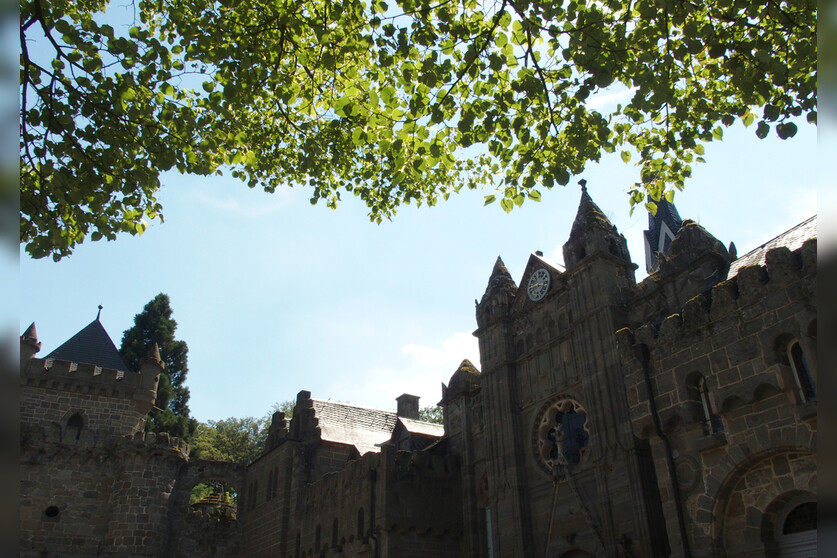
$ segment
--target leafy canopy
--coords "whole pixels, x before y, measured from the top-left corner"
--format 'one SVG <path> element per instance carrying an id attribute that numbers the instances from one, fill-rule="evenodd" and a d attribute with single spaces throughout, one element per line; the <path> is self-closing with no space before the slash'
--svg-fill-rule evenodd
<path id="1" fill-rule="evenodd" d="M 199 423 L 193 439 L 190 444 L 190 454 L 191 458 L 236 462 L 248 464 L 258 458 L 264 449 L 264 443 L 268 435 L 269 422 L 267 418 L 257 418 L 249 417 L 239 418 L 231 417 L 223 420 L 211 420 L 206 423 Z"/>
<path id="2" fill-rule="evenodd" d="M 817 6 L 813 0 L 602 0 L 597 2 L 522 0 L 307 0 L 139 0 L 124 23 L 108 25 L 108 0 L 21 0 L 21 241 L 32 256 L 62 258 L 87 237 L 114 239 L 118 233 L 142 234 L 149 219 L 163 218 L 156 196 L 163 170 L 209 175 L 226 168 L 250 186 L 272 191 L 288 184 L 309 186 L 312 204 L 322 200 L 332 209 L 347 191 L 363 200 L 373 222 L 391 218 L 401 204 L 433 204 L 464 188 L 489 188 L 486 204 L 497 200 L 505 212 L 578 174 L 608 151 L 638 166 L 638 181 L 629 194 L 632 207 L 682 189 L 709 142 L 722 139 L 724 128 L 740 120 L 762 138 L 773 130 L 781 139 L 794 136 L 800 116 L 817 123 Z M 623 94 L 625 102 L 606 110 L 591 101 L 609 93 Z"/>
<path id="3" fill-rule="evenodd" d="M 419 412 L 419 418 L 423 421 L 443 425 L 444 423 L 444 414 L 442 406 L 428 406 L 420 409 Z"/>

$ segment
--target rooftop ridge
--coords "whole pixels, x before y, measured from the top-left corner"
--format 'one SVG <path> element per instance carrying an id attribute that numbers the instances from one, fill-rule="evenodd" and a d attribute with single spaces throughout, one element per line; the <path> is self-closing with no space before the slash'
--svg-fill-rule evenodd
<path id="1" fill-rule="evenodd" d="M 794 233 L 805 229 L 813 223 L 813 237 L 810 236 L 803 240 L 802 243 L 812 238 L 816 238 L 816 230 L 817 214 L 812 216 L 761 244 L 731 262 L 728 276 L 733 276 L 739 269 L 748 265 L 748 260 L 755 260 L 751 264 L 762 264 L 763 258 L 759 257 L 756 261 L 755 257 L 761 253 L 766 253 L 765 248 L 771 244 L 783 238 L 790 240 L 792 244 L 794 240 Z"/>
<path id="2" fill-rule="evenodd" d="M 348 407 L 356 408 L 357 409 L 374 411 L 396 415 L 396 411 L 392 410 L 381 409 L 373 407 L 369 407 L 348 403 L 323 399 L 315 398 L 311 398 L 311 402 L 316 402 L 337 405 Z"/>

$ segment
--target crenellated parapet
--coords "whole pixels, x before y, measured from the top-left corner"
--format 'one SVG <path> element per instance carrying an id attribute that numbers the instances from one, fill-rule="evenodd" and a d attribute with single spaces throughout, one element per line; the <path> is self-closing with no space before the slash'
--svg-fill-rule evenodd
<path id="1" fill-rule="evenodd" d="M 800 389 L 786 354 L 788 340 L 805 338 L 811 329 L 816 330 L 816 239 L 810 239 L 794 252 L 783 246 L 766 252 L 763 264 L 737 268 L 735 275 L 687 301 L 680 310 L 655 324 L 648 323 L 632 329 L 626 328 L 616 333 L 626 380 L 626 386 L 636 433 L 651 429 L 651 412 L 643 369 L 636 357 L 636 346 L 646 345 L 650 354 L 649 368 L 654 394 L 663 424 L 674 428 L 678 424 L 707 421 L 706 431 L 721 430 L 721 418 L 714 427 L 707 414 L 721 417 L 745 405 L 752 405 L 783 392 L 788 393 L 792 402 L 800 403 L 794 392 Z M 807 355 L 810 366 L 815 366 L 814 355 Z M 701 400 L 701 388 L 706 392 Z"/>
<path id="2" fill-rule="evenodd" d="M 136 396 L 153 401 L 152 390 L 156 396 L 156 386 L 158 379 L 157 375 L 103 368 L 95 365 L 48 358 L 44 359 L 32 359 L 20 372 L 20 385 L 80 393 L 132 398 Z"/>
<path id="3" fill-rule="evenodd" d="M 43 425 L 22 425 L 20 431 L 20 442 L 21 452 L 40 452 L 47 448 L 52 448 L 52 452 L 59 451 L 63 448 L 74 451 L 79 450 L 100 450 L 119 455 L 125 455 L 129 453 L 157 454 L 168 453 L 179 458 L 188 459 L 190 448 L 188 443 L 167 433 L 139 432 L 121 437 L 105 436 L 95 430 L 82 428 L 79 431 L 56 422 Z"/>

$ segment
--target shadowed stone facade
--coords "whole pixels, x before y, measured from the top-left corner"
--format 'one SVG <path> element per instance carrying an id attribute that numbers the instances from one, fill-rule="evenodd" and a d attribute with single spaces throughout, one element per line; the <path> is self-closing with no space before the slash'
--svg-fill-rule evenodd
<path id="1" fill-rule="evenodd" d="M 674 207 L 664 206 L 645 234 L 648 277 L 638 284 L 626 241 L 583 189 L 578 212 L 564 248 L 564 266 L 532 253 L 518 285 L 498 257 L 476 311 L 481 368 L 465 360 L 442 389 L 445 428 L 417 421 L 418 397 L 402 394 L 395 412 L 322 401 L 301 390 L 291 420 L 275 413 L 263 455 L 249 466 L 189 459 L 187 445 L 163 435 L 142 435 L 146 415 L 154 400 L 161 365 L 153 347 L 140 371 L 117 370 L 97 319 L 58 354 L 35 358 L 39 345 L 33 325 L 21 338 L 21 547 L 23 557 L 74 556 L 373 557 L 710 557 L 811 556 L 816 544 L 817 320 L 816 217 L 739 258 L 697 223 L 680 219 Z M 187 505 L 192 486 L 206 480 L 223 480 L 239 492 L 237 510 L 211 504 Z"/>

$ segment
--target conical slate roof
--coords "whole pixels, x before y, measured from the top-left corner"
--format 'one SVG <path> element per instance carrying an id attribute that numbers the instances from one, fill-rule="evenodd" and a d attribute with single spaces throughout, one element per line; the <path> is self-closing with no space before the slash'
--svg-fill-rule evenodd
<path id="1" fill-rule="evenodd" d="M 89 364 L 115 370 L 128 371 L 129 369 L 119 354 L 117 349 L 101 323 L 97 318 L 60 346 L 45 357 L 73 362 Z"/>

